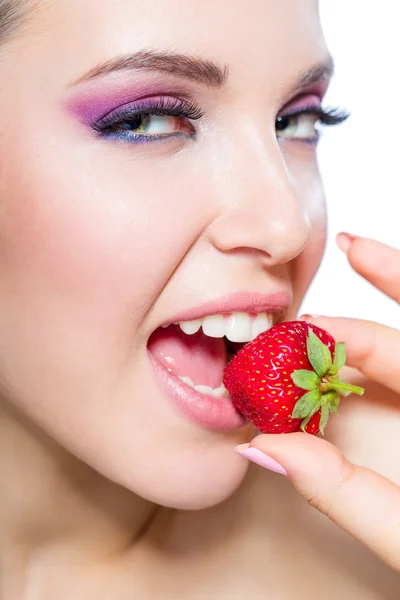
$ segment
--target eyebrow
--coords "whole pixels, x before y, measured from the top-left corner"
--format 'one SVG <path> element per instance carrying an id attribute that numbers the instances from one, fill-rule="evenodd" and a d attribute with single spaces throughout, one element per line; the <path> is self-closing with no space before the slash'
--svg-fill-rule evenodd
<path id="1" fill-rule="evenodd" d="M 166 73 L 214 88 L 221 88 L 226 82 L 229 75 L 229 67 L 209 60 L 189 55 L 172 52 L 159 52 L 151 50 L 144 50 L 136 53 L 115 58 L 96 66 L 71 84 L 73 86 L 103 76 L 122 71 L 153 71 Z M 326 60 L 317 64 L 300 75 L 294 87 L 295 90 L 300 91 L 324 79 L 330 79 L 334 72 L 334 63 L 332 57 L 328 56 Z"/>
<path id="2" fill-rule="evenodd" d="M 150 50 L 142 51 L 126 56 L 119 57 L 106 62 L 95 67 L 85 74 L 71 85 L 75 85 L 102 76 L 117 72 L 129 70 L 136 70 L 155 71 L 167 73 L 182 78 L 191 80 L 209 87 L 217 88 L 222 87 L 228 78 L 229 72 L 227 65 L 220 65 L 211 61 L 193 56 L 171 52 L 157 52 Z"/>
<path id="3" fill-rule="evenodd" d="M 308 70 L 299 77 L 295 86 L 295 89 L 300 90 L 304 89 L 313 85 L 317 83 L 322 80 L 329 80 L 333 76 L 334 72 L 334 63 L 333 58 L 329 55 L 323 62 L 319 63 Z"/>

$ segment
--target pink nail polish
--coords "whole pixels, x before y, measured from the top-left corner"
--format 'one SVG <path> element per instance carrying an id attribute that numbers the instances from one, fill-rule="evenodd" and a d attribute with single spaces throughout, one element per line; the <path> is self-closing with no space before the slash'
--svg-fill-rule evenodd
<path id="1" fill-rule="evenodd" d="M 239 455 L 256 464 L 271 471 L 287 476 L 287 471 L 274 459 L 263 452 L 253 447 L 251 447 L 247 444 L 243 444 L 245 445 L 237 446 L 236 451 Z"/>
<path id="2" fill-rule="evenodd" d="M 347 254 L 353 242 L 356 238 L 356 236 L 344 232 L 340 232 L 336 237 L 336 242 L 338 246 L 343 252 Z"/>

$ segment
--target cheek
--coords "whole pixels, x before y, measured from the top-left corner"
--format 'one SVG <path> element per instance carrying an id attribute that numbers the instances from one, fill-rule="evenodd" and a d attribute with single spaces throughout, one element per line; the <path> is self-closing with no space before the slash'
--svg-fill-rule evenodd
<path id="1" fill-rule="evenodd" d="M 80 444 L 76 433 L 95 423 L 99 430 L 108 423 L 104 414 L 99 414 L 98 406 L 111 413 L 115 440 L 127 426 L 124 420 L 146 422 L 141 413 L 148 414 L 147 403 L 141 400 L 141 386 L 154 393 L 145 351 L 149 326 L 147 314 L 184 255 L 198 236 L 196 206 L 202 209 L 198 198 L 204 198 L 201 185 L 196 187 L 197 198 L 183 176 L 175 177 L 176 164 L 158 175 L 150 172 L 150 161 L 137 161 L 125 150 L 100 150 L 96 142 L 74 152 L 75 141 L 55 145 L 30 130 L 27 122 L 23 136 L 8 135 L 7 152 L 0 160 L 2 195 L 0 210 L 1 251 L 0 256 L 0 379 L 10 398 L 36 421 L 68 443 Z M 171 415 L 167 408 L 163 409 L 169 419 Z M 186 202 L 191 190 L 191 202 Z M 131 402 L 136 393 L 138 400 Z"/>
<path id="2" fill-rule="evenodd" d="M 308 196 L 307 208 L 311 224 L 311 232 L 309 241 L 305 249 L 298 259 L 294 272 L 295 282 L 294 284 L 300 304 L 319 268 L 325 251 L 327 232 L 327 223 L 326 204 L 324 192 L 321 183 L 319 181 L 309 188 L 310 192 Z"/>
<path id="3" fill-rule="evenodd" d="M 294 295 L 294 304 L 292 308 L 292 316 L 295 317 L 303 299 L 319 267 L 324 254 L 327 234 L 327 211 L 325 195 L 314 150 L 300 147 L 294 144 L 290 150 L 290 155 L 286 159 L 293 183 L 310 219 L 310 236 L 306 247 L 293 263 L 292 276 Z"/>
<path id="4" fill-rule="evenodd" d="M 158 173 L 150 159 L 136 160 L 126 147 L 122 150 L 99 141 L 89 142 L 84 150 L 73 151 L 74 143 L 67 147 L 56 147 L 40 138 L 27 134 L 31 141 L 28 148 L 22 139 L 9 143 L 10 152 L 2 169 L 3 195 L 0 219 L 2 283 L 7 288 L 7 280 L 15 295 L 17 288 L 31 296 L 40 295 L 43 302 L 56 296 L 69 308 L 85 313 L 92 321 L 96 315 L 104 321 L 107 315 L 123 321 L 128 317 L 132 325 L 140 322 L 195 239 L 201 226 L 197 215 L 191 175 L 176 177 L 176 166 L 171 163 Z"/>
<path id="5" fill-rule="evenodd" d="M 129 381 L 129 390 L 148 383 L 142 367 L 147 364 L 145 350 L 150 327 L 148 314 L 184 255 L 197 238 L 201 227 L 196 210 L 202 210 L 204 195 L 201 183 L 193 189 L 193 173 L 176 177 L 177 166 L 166 160 L 160 161 L 169 165 L 161 172 L 152 172 L 156 160 L 137 160 L 133 151 L 99 144 L 98 140 L 79 145 L 73 135 L 56 144 L 29 129 L 29 118 L 21 128 L 25 136 L 8 135 L 6 152 L 1 161 L 2 200 L 0 210 L 0 327 L 2 331 L 0 342 L 1 379 L 17 403 L 27 411 L 36 410 L 35 419 L 48 419 L 45 426 L 51 427 L 60 420 L 61 410 L 54 417 L 52 404 L 53 390 L 58 390 L 58 402 L 66 407 L 68 417 L 86 423 L 82 410 L 92 420 L 98 402 L 114 397 L 122 381 Z M 78 400 L 83 397 L 88 399 L 84 407 Z"/>

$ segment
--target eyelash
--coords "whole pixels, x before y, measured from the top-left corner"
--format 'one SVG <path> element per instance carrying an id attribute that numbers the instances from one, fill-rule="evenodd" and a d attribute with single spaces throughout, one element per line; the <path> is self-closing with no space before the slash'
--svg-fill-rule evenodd
<path id="1" fill-rule="evenodd" d="M 314 106 L 310 107 L 307 107 L 280 115 L 275 122 L 277 123 L 279 119 L 291 119 L 302 116 L 309 115 L 316 117 L 316 124 L 319 124 L 324 127 L 329 127 L 336 126 L 346 121 L 350 117 L 350 113 L 337 107 L 325 108 L 321 106 Z M 321 131 L 317 130 L 317 134 L 315 138 L 309 139 L 304 138 L 298 140 L 294 139 L 293 141 L 299 141 L 304 143 L 317 144 L 321 136 Z"/>
<path id="2" fill-rule="evenodd" d="M 119 127 L 132 121 L 139 116 L 165 116 L 181 118 L 191 130 L 190 136 L 194 137 L 196 133 L 190 122 L 199 120 L 204 116 L 204 112 L 196 102 L 170 97 L 163 97 L 156 100 L 152 99 L 151 103 L 145 100 L 137 103 L 133 106 L 123 106 L 113 111 L 92 125 L 93 129 L 100 135 L 108 137 L 129 138 L 130 141 L 153 141 L 182 134 L 182 132 L 177 132 L 174 134 L 165 134 L 146 136 L 128 132 L 124 133 Z"/>
<path id="3" fill-rule="evenodd" d="M 315 107 L 304 108 L 298 111 L 296 111 L 282 115 L 282 118 L 292 118 L 300 115 L 304 115 L 309 114 L 317 117 L 320 123 L 325 126 L 334 126 L 339 124 L 343 122 L 350 116 L 347 112 L 336 107 L 326 109 L 321 106 Z"/>
<path id="4" fill-rule="evenodd" d="M 113 137 L 119 139 L 124 139 L 131 142 L 150 142 L 188 134 L 180 132 L 147 136 L 123 130 L 120 126 L 131 122 L 139 116 L 165 116 L 181 118 L 190 131 L 189 136 L 193 138 L 197 135 L 191 122 L 199 120 L 203 117 L 205 113 L 196 102 L 166 96 L 154 99 L 150 102 L 146 99 L 133 105 L 123 106 L 114 110 L 98 121 L 92 124 L 92 128 L 100 135 L 104 137 Z M 335 126 L 343 122 L 349 117 L 349 113 L 338 108 L 330 108 L 326 109 L 321 106 L 315 106 L 304 108 L 283 114 L 277 117 L 276 122 L 280 119 L 291 119 L 305 115 L 313 115 L 319 124 L 326 127 Z M 317 143 L 320 137 L 320 131 L 314 139 L 299 139 L 294 141 L 313 144 Z"/>

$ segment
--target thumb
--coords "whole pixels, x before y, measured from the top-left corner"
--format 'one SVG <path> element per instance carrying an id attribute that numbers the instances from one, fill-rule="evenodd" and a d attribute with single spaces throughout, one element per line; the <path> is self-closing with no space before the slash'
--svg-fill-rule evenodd
<path id="1" fill-rule="evenodd" d="M 352 469 L 351 465 L 337 448 L 325 440 L 301 432 L 284 435 L 271 435 L 263 434 L 258 436 L 249 444 L 244 444 L 236 448 L 237 452 L 245 458 L 263 467 L 287 476 L 298 492 L 312 505 L 322 512 L 326 512 L 325 499 L 331 497 L 332 489 L 340 486 L 342 481 Z"/>
<path id="2" fill-rule="evenodd" d="M 400 489 L 396 484 L 371 470 L 354 464 L 347 460 L 340 450 L 325 440 L 301 432 L 283 435 L 259 435 L 251 443 L 236 447 L 237 452 L 249 460 L 265 468 L 286 475 L 303 498 L 343 529 L 359 540 L 394 568 L 400 569 Z"/>

